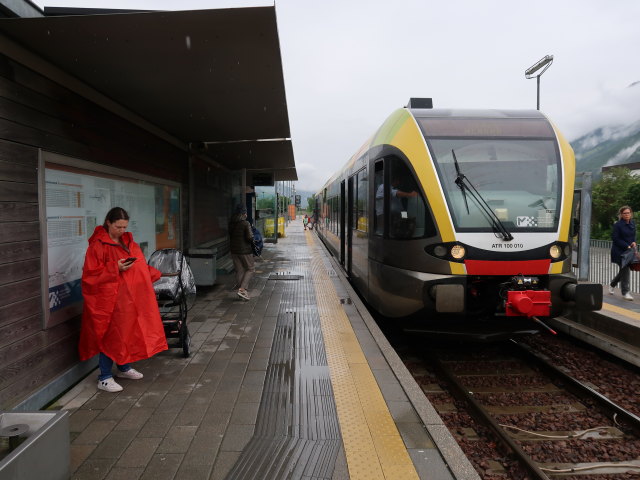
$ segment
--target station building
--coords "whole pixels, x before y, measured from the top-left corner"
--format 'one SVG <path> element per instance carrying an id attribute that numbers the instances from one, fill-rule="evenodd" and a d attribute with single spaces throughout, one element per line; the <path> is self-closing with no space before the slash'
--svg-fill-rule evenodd
<path id="1" fill-rule="evenodd" d="M 41 408 L 97 366 L 95 361 L 79 362 L 77 350 L 81 307 L 80 277 L 88 238 L 112 206 L 122 206 L 130 212 L 130 230 L 147 255 L 160 248 L 190 249 L 215 245 L 219 262 L 228 254 L 227 221 L 236 203 L 251 202 L 253 186 L 297 179 L 291 143 L 275 8 L 267 7 L 168 12 L 144 12 L 39 8 L 25 0 L 0 0 L 0 410 Z"/>

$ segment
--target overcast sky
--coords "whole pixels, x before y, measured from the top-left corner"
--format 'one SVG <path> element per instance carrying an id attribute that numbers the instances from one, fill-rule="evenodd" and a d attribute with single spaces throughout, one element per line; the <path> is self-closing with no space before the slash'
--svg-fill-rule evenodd
<path id="1" fill-rule="evenodd" d="M 630 123 L 640 118 L 640 84 L 630 88 L 634 82 L 640 82 L 640 26 L 640 0 L 618 0 L 606 3 L 601 0 L 538 0 L 534 2 L 511 0 L 460 0 L 451 2 L 422 0 L 277 0 L 276 7 L 291 131 L 299 180 L 297 190 L 315 190 L 356 151 L 393 110 L 405 105 L 410 97 L 432 97 L 435 108 L 492 108 L 519 109 L 536 107 L 536 81 L 525 79 L 524 71 L 546 55 L 554 55 L 554 62 L 541 78 L 541 108 L 571 140 L 598 126 Z M 39 7 L 54 6 L 130 9 L 189 10 L 274 4 L 266 1 L 168 0 L 34 0 Z"/>

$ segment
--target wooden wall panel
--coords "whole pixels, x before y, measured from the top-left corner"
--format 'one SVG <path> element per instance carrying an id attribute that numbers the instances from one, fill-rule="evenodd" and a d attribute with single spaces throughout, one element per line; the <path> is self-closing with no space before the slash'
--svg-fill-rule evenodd
<path id="1" fill-rule="evenodd" d="M 0 327 L 24 318 L 42 314 L 42 305 L 40 296 L 29 298 L 0 307 Z"/>
<path id="2" fill-rule="evenodd" d="M 39 223 L 33 222 L 7 222 L 2 224 L 2 228 L 0 228 L 0 243 L 17 242 L 29 240 L 38 240 L 40 237 L 40 227 Z"/>
<path id="3" fill-rule="evenodd" d="M 38 275 L 37 277 L 17 282 L 2 286 L 0 286 L 0 306 L 2 306 L 22 300 L 26 297 L 39 297 L 41 293 L 41 287 L 40 276 Z"/>
<path id="4" fill-rule="evenodd" d="M 10 221 L 14 221 L 19 218 L 23 221 L 37 221 L 39 212 L 37 203 L 22 203 L 14 201 L 0 201 L 0 222 Z"/>
<path id="5" fill-rule="evenodd" d="M 36 145 L 28 138 L 36 138 L 41 147 L 54 152 L 115 166 L 184 183 L 188 182 L 187 153 L 113 114 L 100 108 L 47 79 L 0 55 L 0 90 L 0 99 L 4 98 L 6 108 L 14 115 L 21 119 L 26 118 L 28 123 L 15 122 L 30 127 L 18 132 L 10 130 L 14 138 L 22 138 L 21 143 Z M 8 138 L 1 134 L 3 128 L 11 129 L 10 125 L 2 124 L 2 118 L 12 123 L 12 117 L 3 113 L 0 107 L 0 137 Z"/>
<path id="6" fill-rule="evenodd" d="M 40 278 L 40 258 L 0 265 L 0 286 L 31 278 Z"/>
<path id="7" fill-rule="evenodd" d="M 77 361 L 77 350 L 67 348 L 71 345 L 77 345 L 78 337 L 74 336 L 57 343 L 54 347 L 34 352 L 27 368 L 20 374 L 12 375 L 15 370 L 4 371 L 0 370 L 0 378 L 12 381 L 0 391 L 0 405 L 16 405 L 33 393 L 49 383 L 53 379 L 73 366 Z"/>
<path id="8" fill-rule="evenodd" d="M 23 184 L 12 182 L 0 181 L 0 202 L 10 201 L 23 202 L 37 202 L 38 198 L 37 186 L 34 184 Z"/>
<path id="9" fill-rule="evenodd" d="M 0 264 L 30 259 L 39 258 L 41 253 L 40 240 L 36 241 L 20 242 L 0 244 Z"/>
<path id="10" fill-rule="evenodd" d="M 0 410 L 11 408 L 22 401 L 73 366 L 78 362 L 77 346 L 81 319 L 75 318 L 46 330 L 43 329 L 43 307 L 41 271 L 41 230 L 38 200 L 38 169 L 39 149 L 66 156 L 182 183 L 183 198 L 188 198 L 188 156 L 186 152 L 105 110 L 65 88 L 5 57 L 0 54 Z M 183 212 L 183 225 L 187 224 L 188 215 Z"/>
<path id="11" fill-rule="evenodd" d="M 0 141 L 0 161 L 6 162 L 17 165 L 25 165 L 36 169 L 38 164 L 38 154 L 37 149 L 31 146 L 27 146 L 9 141 Z"/>
<path id="12" fill-rule="evenodd" d="M 0 161 L 0 180 L 6 181 L 26 183 L 37 183 L 37 170 L 32 166 L 28 166 L 15 163 Z"/>
<path id="13" fill-rule="evenodd" d="M 0 348 L 10 345 L 14 343 L 18 343 L 23 339 L 38 334 L 42 331 L 43 317 L 41 313 L 39 314 L 19 320 L 13 323 L 8 324 L 4 326 L 0 326 Z"/>

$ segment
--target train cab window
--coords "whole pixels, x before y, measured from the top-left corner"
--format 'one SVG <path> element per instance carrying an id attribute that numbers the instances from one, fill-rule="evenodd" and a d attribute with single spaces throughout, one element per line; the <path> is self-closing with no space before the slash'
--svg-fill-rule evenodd
<path id="1" fill-rule="evenodd" d="M 427 209 L 426 204 L 413 174 L 404 161 L 395 157 L 389 157 L 384 161 L 388 164 L 384 175 L 379 175 L 376 164 L 376 175 L 375 179 L 376 189 L 375 197 L 376 201 L 376 234 L 385 222 L 379 211 L 383 211 L 388 219 L 388 234 L 389 238 L 403 239 L 418 238 L 435 235 L 435 225 Z M 389 180 L 380 182 L 381 177 Z"/>
<path id="2" fill-rule="evenodd" d="M 555 231 L 558 227 L 561 196 L 561 178 L 559 153 L 554 139 L 536 138 L 503 138 L 480 137 L 476 138 L 433 138 L 428 141 L 456 230 L 471 232 L 493 231 L 492 223 L 482 211 L 488 206 L 509 231 Z M 477 192 L 475 197 L 459 187 L 457 180 L 461 173 Z"/>

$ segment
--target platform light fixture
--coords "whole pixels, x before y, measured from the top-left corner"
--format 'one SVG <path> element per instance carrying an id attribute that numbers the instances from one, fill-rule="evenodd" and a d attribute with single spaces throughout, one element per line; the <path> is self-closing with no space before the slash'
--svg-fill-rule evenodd
<path id="1" fill-rule="evenodd" d="M 540 76 L 550 67 L 553 62 L 553 55 L 547 55 L 532 66 L 525 71 L 525 76 L 527 79 L 536 78 L 537 80 L 537 110 L 540 110 Z"/>

